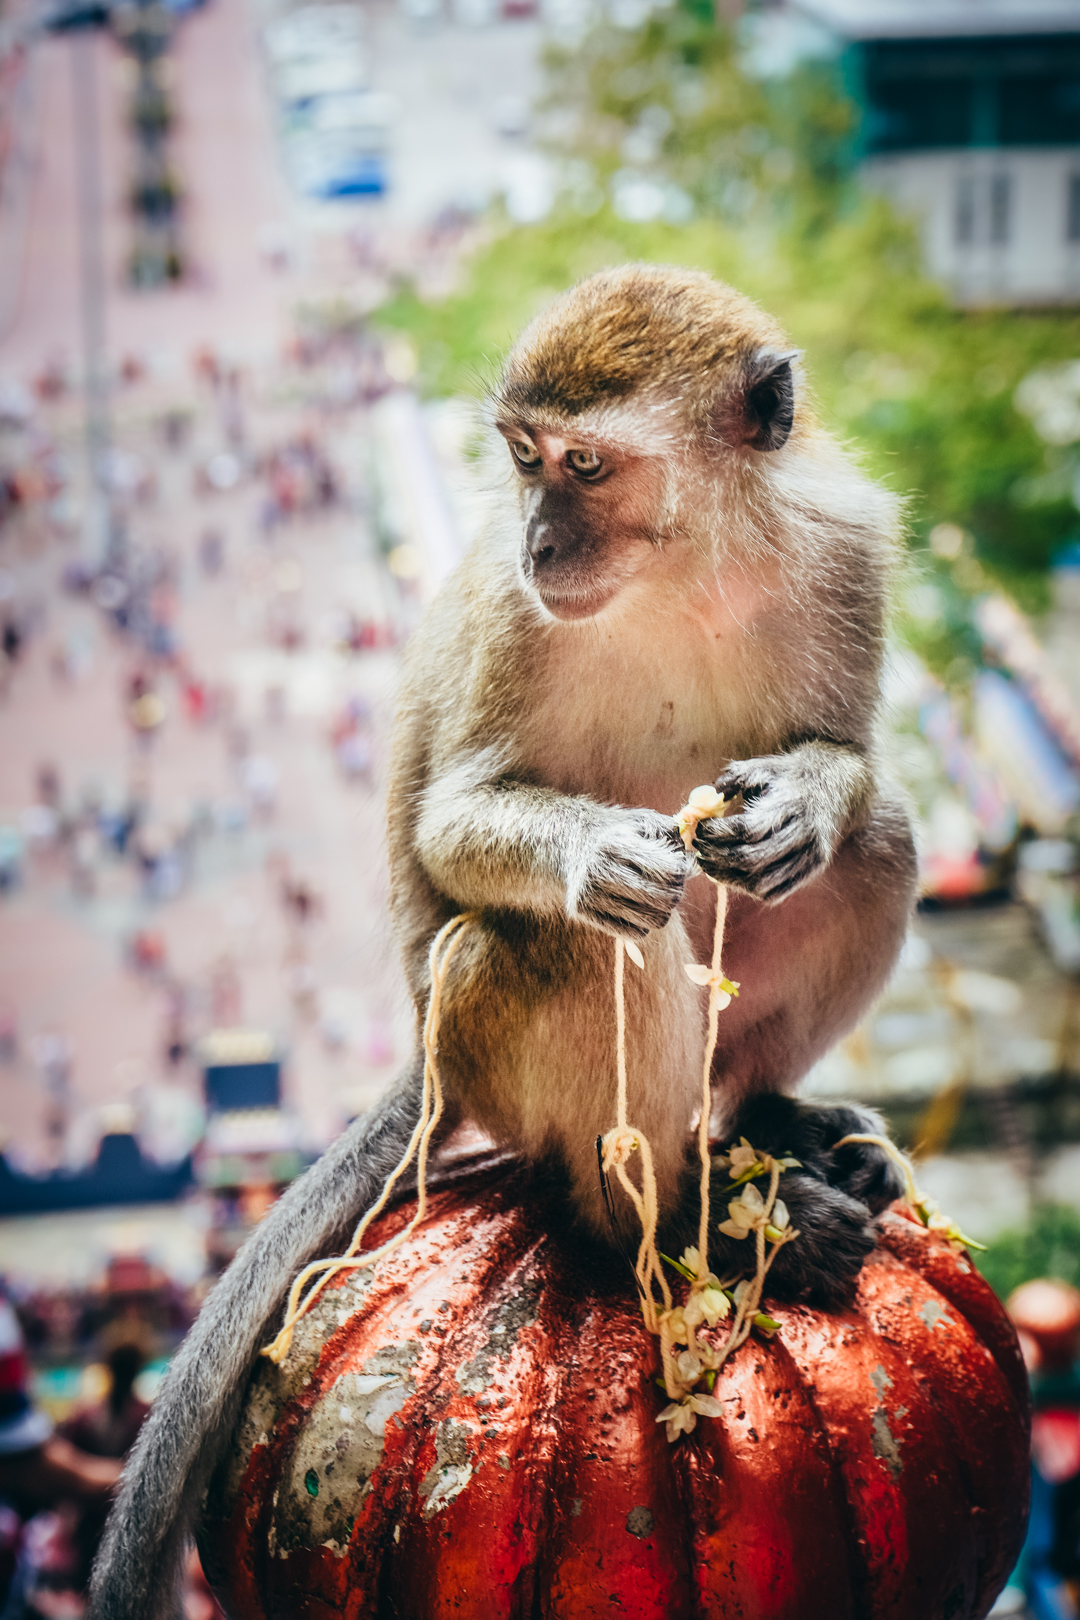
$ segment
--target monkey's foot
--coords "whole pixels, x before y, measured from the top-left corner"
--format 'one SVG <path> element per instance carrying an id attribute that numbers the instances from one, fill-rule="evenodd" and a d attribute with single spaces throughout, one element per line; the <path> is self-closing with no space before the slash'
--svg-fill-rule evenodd
<path id="1" fill-rule="evenodd" d="M 774 1297 L 826 1307 L 841 1307 L 850 1300 L 862 1263 L 876 1244 L 874 1218 L 905 1190 L 898 1169 L 881 1149 L 871 1144 L 852 1144 L 837 1150 L 835 1144 L 850 1133 L 885 1135 L 883 1121 L 871 1110 L 851 1105 L 832 1106 L 800 1102 L 775 1093 L 748 1099 L 725 1132 L 725 1140 L 736 1144 L 743 1135 L 757 1151 L 799 1159 L 801 1168 L 783 1172 L 778 1191 L 800 1236 L 780 1249 L 771 1268 L 766 1291 Z M 713 1268 L 720 1276 L 747 1265 L 746 1243 L 714 1232 L 709 1249 Z M 713 1176 L 713 1223 L 727 1215 L 718 1196 L 728 1177 Z"/>

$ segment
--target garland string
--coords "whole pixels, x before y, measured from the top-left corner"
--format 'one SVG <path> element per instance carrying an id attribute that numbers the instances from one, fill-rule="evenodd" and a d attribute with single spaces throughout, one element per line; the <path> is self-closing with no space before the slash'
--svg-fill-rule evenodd
<path id="1" fill-rule="evenodd" d="M 423 1031 L 424 1063 L 421 1113 L 402 1159 L 388 1176 L 378 1200 L 363 1216 L 344 1255 L 310 1262 L 295 1279 L 288 1297 L 285 1320 L 274 1341 L 260 1352 L 279 1365 L 288 1357 L 296 1325 L 309 1311 L 328 1281 L 342 1270 L 371 1266 L 390 1255 L 407 1241 L 425 1217 L 427 1205 L 426 1171 L 430 1143 L 443 1111 L 443 1091 L 437 1063 L 442 994 L 450 962 L 464 935 L 464 926 L 472 920 L 472 913 L 462 913 L 449 920 L 436 934 L 429 952 L 431 988 Z M 402 1230 L 372 1253 L 357 1253 L 370 1226 L 385 1207 L 396 1184 L 417 1154 L 418 1205 L 414 1216 Z M 307 1281 L 317 1278 L 307 1294 L 300 1298 Z"/>

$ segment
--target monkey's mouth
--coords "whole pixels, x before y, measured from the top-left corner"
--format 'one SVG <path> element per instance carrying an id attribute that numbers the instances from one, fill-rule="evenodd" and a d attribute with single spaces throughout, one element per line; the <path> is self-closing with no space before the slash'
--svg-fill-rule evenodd
<path id="1" fill-rule="evenodd" d="M 564 622 L 591 618 L 603 610 L 618 593 L 624 581 L 621 577 L 603 577 L 589 571 L 579 570 L 566 566 L 539 566 L 527 554 L 523 560 L 525 579 L 544 607 L 555 618 Z"/>
<path id="2" fill-rule="evenodd" d="M 533 578 L 529 582 L 544 607 L 555 618 L 562 621 L 574 621 L 593 617 L 609 604 L 618 592 L 617 583 L 595 584 L 589 587 L 558 586 L 553 580 L 540 582 Z"/>

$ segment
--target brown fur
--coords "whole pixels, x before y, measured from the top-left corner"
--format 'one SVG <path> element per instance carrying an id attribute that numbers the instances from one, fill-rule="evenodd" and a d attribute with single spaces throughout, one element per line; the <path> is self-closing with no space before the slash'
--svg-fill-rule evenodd
<path id="1" fill-rule="evenodd" d="M 489 524 L 409 648 L 391 795 L 391 855 L 396 919 L 418 1009 L 427 998 L 425 947 L 442 920 L 467 907 L 481 916 L 456 964 L 442 1041 L 443 1062 L 460 1107 L 503 1142 L 568 1163 L 582 1213 L 600 1226 L 593 1139 L 614 1121 L 612 940 L 572 914 L 567 878 L 612 806 L 640 806 L 671 818 L 694 785 L 719 778 L 729 762 L 758 756 L 817 759 L 806 788 L 829 846 L 823 871 L 776 908 L 735 893 L 724 962 L 744 991 L 723 1018 L 716 1074 L 729 1096 L 791 1085 L 856 1018 L 887 975 L 907 924 L 913 868 L 905 819 L 877 788 L 872 755 L 886 585 L 897 519 L 893 502 L 858 473 L 798 406 L 792 438 L 777 456 L 734 451 L 706 425 L 737 409 L 744 375 L 759 350 L 787 347 L 782 333 L 748 301 L 702 276 L 638 265 L 584 282 L 533 324 L 510 356 L 492 411 L 502 433 L 601 448 L 630 444 L 611 483 L 582 489 L 577 510 L 594 577 L 638 554 L 601 611 L 573 620 L 549 616 L 522 574 L 521 534 L 536 493 L 513 477 Z M 712 888 L 697 877 L 668 928 L 648 934 L 645 975 L 628 969 L 631 1116 L 655 1141 L 665 1199 L 674 1200 L 699 1081 L 703 1007 L 682 966 L 707 954 Z M 650 534 L 629 531 L 625 514 L 646 482 L 663 492 Z M 650 456 L 647 432 L 659 419 L 663 426 Z"/>
<path id="2" fill-rule="evenodd" d="M 646 392 L 660 400 L 675 401 L 695 415 L 719 391 L 728 392 L 745 360 L 757 348 L 785 343 L 781 329 L 750 300 L 705 275 L 681 270 L 665 273 L 654 266 L 634 264 L 597 275 L 571 289 L 528 327 L 508 360 L 496 398 L 497 409 L 509 419 L 527 418 L 539 427 L 578 420 L 582 414 Z"/>

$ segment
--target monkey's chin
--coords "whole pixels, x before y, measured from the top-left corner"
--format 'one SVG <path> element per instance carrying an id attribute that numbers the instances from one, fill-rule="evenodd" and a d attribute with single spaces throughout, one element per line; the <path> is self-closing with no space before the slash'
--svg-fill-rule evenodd
<path id="1" fill-rule="evenodd" d="M 618 592 L 618 586 L 612 586 L 601 591 L 586 594 L 558 596 L 536 590 L 537 597 L 549 614 L 557 620 L 567 622 L 578 621 L 594 617 L 613 601 Z"/>

